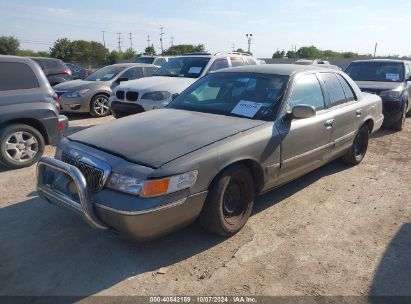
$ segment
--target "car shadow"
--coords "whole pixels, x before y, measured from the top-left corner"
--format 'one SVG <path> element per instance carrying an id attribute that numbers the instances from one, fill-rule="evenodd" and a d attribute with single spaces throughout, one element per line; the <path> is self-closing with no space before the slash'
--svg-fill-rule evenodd
<path id="1" fill-rule="evenodd" d="M 402 226 L 389 245 L 384 254 L 376 271 L 369 293 L 371 297 L 372 303 L 382 303 L 380 297 L 389 297 L 384 303 L 395 303 L 395 301 L 388 301 L 396 299 L 391 297 L 408 297 L 408 302 L 404 301 L 403 303 L 411 303 L 411 223 Z"/>
<path id="2" fill-rule="evenodd" d="M 168 266 L 203 252 L 227 240 L 205 232 L 197 223 L 163 238 L 145 243 L 139 243 L 110 231 L 99 231 L 91 228 L 79 218 L 67 210 L 50 205 L 36 196 L 31 192 L 26 201 L 8 206 L 0 209 L 0 289 L 0 295 L 65 295 L 83 297 L 95 294 L 134 276 Z M 323 177 L 340 172 L 350 167 L 341 162 L 335 161 L 310 173 L 303 177 L 258 198 L 255 205 L 254 215 L 271 207 Z"/>
<path id="3" fill-rule="evenodd" d="M 392 135 L 399 132 L 397 131 L 386 128 L 381 128 L 381 129 L 371 135 L 370 139 L 372 140 L 373 139 L 381 138 Z"/>

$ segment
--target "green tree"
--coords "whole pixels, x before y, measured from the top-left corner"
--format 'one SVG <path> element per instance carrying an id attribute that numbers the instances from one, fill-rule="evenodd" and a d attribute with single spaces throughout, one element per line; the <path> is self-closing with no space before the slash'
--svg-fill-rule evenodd
<path id="1" fill-rule="evenodd" d="M 17 54 L 18 56 L 29 57 L 49 57 L 49 53 L 45 51 L 41 51 L 25 50 L 18 50 Z"/>
<path id="2" fill-rule="evenodd" d="M 273 55 L 272 57 L 273 59 L 278 58 L 284 58 L 285 56 L 285 51 L 283 50 L 281 51 L 277 50 Z"/>
<path id="3" fill-rule="evenodd" d="M 50 57 L 51 57 L 63 60 L 63 61 L 68 62 L 72 61 L 73 56 L 72 43 L 68 38 L 61 38 L 63 39 L 58 39 L 50 49 Z"/>
<path id="4" fill-rule="evenodd" d="M 137 57 L 137 53 L 133 50 L 131 48 L 127 49 L 124 53 L 123 51 L 122 58 L 124 60 L 128 60 L 133 59 Z"/>
<path id="5" fill-rule="evenodd" d="M 144 55 L 153 56 L 157 55 L 156 54 L 156 52 L 154 46 L 152 46 L 154 45 L 150 46 L 146 48 L 145 47 L 144 54 Z"/>
<path id="6" fill-rule="evenodd" d="M 245 51 L 241 48 L 239 48 L 235 51 L 241 53 L 246 53 L 246 51 Z"/>
<path id="7" fill-rule="evenodd" d="M 0 36 L 0 54 L 5 55 L 17 55 L 20 45 L 20 43 L 18 39 L 12 36 Z"/>
<path id="8" fill-rule="evenodd" d="M 342 55 L 342 57 L 347 58 L 357 58 L 360 56 L 356 53 L 352 52 L 343 52 Z"/>
<path id="9" fill-rule="evenodd" d="M 324 51 L 323 52 L 323 57 L 328 58 L 338 58 L 342 57 L 341 53 L 334 51 L 330 50 L 326 50 Z"/>
<path id="10" fill-rule="evenodd" d="M 297 53 L 295 51 L 289 50 L 288 52 L 287 50 L 286 56 L 287 58 L 292 59 L 297 58 Z"/>
<path id="11" fill-rule="evenodd" d="M 172 46 L 163 53 L 166 55 L 182 55 L 186 53 L 201 52 L 206 52 L 204 44 L 193 45 L 189 44 L 185 44 L 183 45 L 176 45 Z"/>
<path id="12" fill-rule="evenodd" d="M 297 55 L 299 58 L 312 59 L 317 59 L 323 57 L 323 52 L 314 46 L 310 46 L 306 47 L 302 47 L 297 51 Z"/>
<path id="13" fill-rule="evenodd" d="M 122 54 L 119 52 L 114 50 L 110 52 L 108 56 L 108 63 L 110 64 L 114 64 L 121 60 L 122 58 Z"/>

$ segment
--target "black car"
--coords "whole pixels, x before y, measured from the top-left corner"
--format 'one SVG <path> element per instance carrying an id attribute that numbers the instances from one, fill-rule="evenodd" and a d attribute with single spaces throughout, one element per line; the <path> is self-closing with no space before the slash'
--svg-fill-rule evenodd
<path id="1" fill-rule="evenodd" d="M 411 62 L 402 60 L 375 59 L 377 60 L 361 60 L 352 62 L 346 70 L 346 73 L 355 81 L 362 91 L 378 95 L 382 98 L 383 104 L 383 112 L 385 117 L 384 122 L 384 126 L 393 128 L 394 130 L 401 131 L 404 125 L 406 116 L 410 116 L 411 112 Z"/>
<path id="2" fill-rule="evenodd" d="M 43 153 L 46 144 L 56 144 L 59 140 L 62 134 L 68 128 L 68 122 L 67 117 L 59 114 L 59 107 L 57 95 L 51 87 L 40 67 L 33 61 L 28 58 L 9 56 L 0 56 L 0 164 L 10 168 L 20 168 L 30 166 L 39 160 Z"/>
<path id="3" fill-rule="evenodd" d="M 51 86 L 53 86 L 73 79 L 72 73 L 71 71 L 64 62 L 58 59 L 37 57 L 32 57 L 31 59 L 38 63 L 42 69 L 48 80 Z"/>

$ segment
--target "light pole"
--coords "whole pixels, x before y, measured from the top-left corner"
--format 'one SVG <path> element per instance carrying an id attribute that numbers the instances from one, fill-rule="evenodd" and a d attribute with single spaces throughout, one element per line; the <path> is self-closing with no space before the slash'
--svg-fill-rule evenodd
<path id="1" fill-rule="evenodd" d="M 253 35 L 254 34 L 246 34 L 246 35 L 248 42 L 248 53 L 251 54 L 251 42 Z"/>

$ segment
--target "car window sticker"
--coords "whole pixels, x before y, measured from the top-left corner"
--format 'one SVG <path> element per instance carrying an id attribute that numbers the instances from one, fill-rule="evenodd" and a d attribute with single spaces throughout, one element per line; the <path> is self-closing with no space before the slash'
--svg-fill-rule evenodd
<path id="1" fill-rule="evenodd" d="M 191 67 L 188 72 L 188 74 L 200 74 L 202 69 L 202 67 Z"/>
<path id="2" fill-rule="evenodd" d="M 386 79 L 389 80 L 396 81 L 400 80 L 400 75 L 397 73 L 386 73 Z"/>
<path id="3" fill-rule="evenodd" d="M 246 117 L 253 118 L 261 108 L 264 105 L 261 103 L 251 101 L 241 100 L 234 108 L 231 112 L 233 114 Z"/>

